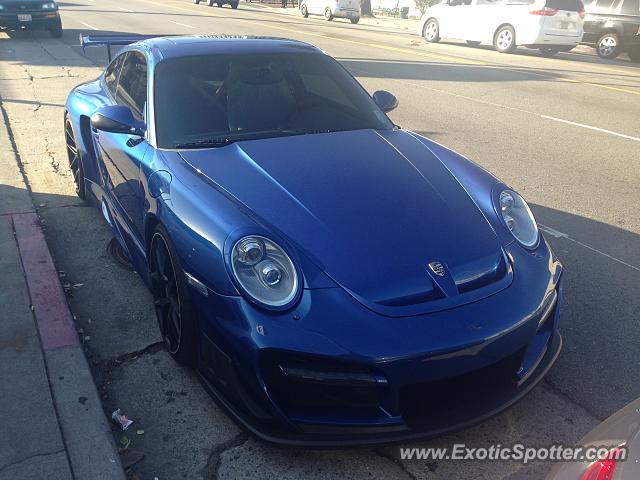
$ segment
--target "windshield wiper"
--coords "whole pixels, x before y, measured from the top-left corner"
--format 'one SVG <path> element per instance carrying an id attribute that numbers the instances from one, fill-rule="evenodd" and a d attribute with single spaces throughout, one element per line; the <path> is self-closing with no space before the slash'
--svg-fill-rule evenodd
<path id="1" fill-rule="evenodd" d="M 287 136 L 314 134 L 329 133 L 343 131 L 348 129 L 284 129 L 280 130 L 273 130 L 250 132 L 243 133 L 239 132 L 227 136 L 223 136 L 200 139 L 189 142 L 176 143 L 173 148 L 177 149 L 202 148 L 213 148 L 222 147 L 238 141 L 263 139 Z"/>
<path id="2" fill-rule="evenodd" d="M 239 139 L 232 140 L 228 138 L 221 137 L 215 138 L 203 139 L 191 142 L 177 143 L 174 146 L 175 149 L 204 148 L 217 147 L 225 146 Z"/>
<path id="3" fill-rule="evenodd" d="M 190 142 L 178 143 L 173 146 L 177 149 L 186 148 L 197 148 L 220 147 L 239 141 L 272 138 L 284 136 L 298 135 L 308 133 L 304 130 L 300 129 L 279 129 L 277 130 L 272 130 L 248 132 L 236 132 L 230 135 L 200 139 Z"/>

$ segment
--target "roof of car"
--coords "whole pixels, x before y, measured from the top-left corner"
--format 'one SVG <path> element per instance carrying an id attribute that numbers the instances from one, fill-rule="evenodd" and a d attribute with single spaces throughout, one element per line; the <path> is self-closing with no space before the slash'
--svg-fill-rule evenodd
<path id="1" fill-rule="evenodd" d="M 158 37 L 138 42 L 153 51 L 159 53 L 161 58 L 165 59 L 185 56 L 215 54 L 271 53 L 298 51 L 321 52 L 317 47 L 304 42 L 290 39 L 270 37 L 227 35 L 196 35 L 192 36 L 172 36 Z"/>

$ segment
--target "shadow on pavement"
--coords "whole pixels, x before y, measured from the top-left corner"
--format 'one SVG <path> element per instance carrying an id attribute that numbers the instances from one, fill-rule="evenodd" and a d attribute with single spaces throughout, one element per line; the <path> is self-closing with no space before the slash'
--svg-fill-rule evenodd
<path id="1" fill-rule="evenodd" d="M 640 87 L 640 77 L 631 74 L 627 75 L 605 72 L 592 72 L 586 71 L 513 66 L 495 64 L 481 65 L 458 63 L 452 63 L 437 60 L 429 61 L 396 61 L 372 59 L 346 58 L 337 58 L 353 75 L 376 78 L 388 78 L 412 80 L 422 80 L 452 82 L 496 82 L 539 81 L 543 82 L 554 81 L 564 81 L 565 75 L 573 73 L 583 75 L 592 74 L 604 79 L 607 86 L 617 86 L 631 88 Z M 622 81 L 634 81 L 637 85 L 631 85 L 624 83 L 615 83 Z"/>
<path id="2" fill-rule="evenodd" d="M 620 66 L 636 68 L 640 68 L 640 64 L 627 60 L 617 59 L 611 60 L 601 59 L 595 54 L 583 53 L 575 51 L 569 52 L 562 52 L 558 54 L 556 58 L 563 60 L 586 63 L 614 66 Z M 479 45 L 470 45 L 463 43 L 452 41 L 441 41 L 442 44 L 467 48 L 495 52 L 494 46 L 485 44 Z M 541 57 L 538 49 L 529 49 L 525 47 L 519 47 L 509 55 L 524 56 L 528 56 Z"/>
<path id="3" fill-rule="evenodd" d="M 604 418 L 634 399 L 640 397 L 640 384 L 632 380 L 640 368 L 640 358 L 637 354 L 637 347 L 640 343 L 640 331 L 637 327 L 637 313 L 640 309 L 639 285 L 640 277 L 640 236 L 635 233 L 604 223 L 539 205 L 531 205 L 539 224 L 556 230 L 565 236 L 555 236 L 549 233 L 543 234 L 564 266 L 563 280 L 564 304 L 562 308 L 561 327 L 565 342 L 563 352 L 550 377 L 550 381 L 577 402 L 599 417 Z"/>
<path id="4" fill-rule="evenodd" d="M 95 65 L 105 66 L 107 62 L 107 56 L 106 49 L 101 47 L 88 48 L 84 54 L 79 44 L 79 34 L 120 35 L 135 35 L 137 33 L 113 31 L 97 31 L 74 29 L 64 29 L 62 40 L 51 38 L 48 32 L 36 30 L 24 30 L 6 31 L 0 34 L 0 60 L 13 62 L 25 65 L 80 67 Z M 73 49 L 74 54 L 52 55 L 47 52 L 61 48 L 69 48 Z M 18 50 L 17 46 L 23 47 Z M 118 50 L 114 47 L 113 52 Z M 17 52 L 22 53 L 20 57 Z"/>

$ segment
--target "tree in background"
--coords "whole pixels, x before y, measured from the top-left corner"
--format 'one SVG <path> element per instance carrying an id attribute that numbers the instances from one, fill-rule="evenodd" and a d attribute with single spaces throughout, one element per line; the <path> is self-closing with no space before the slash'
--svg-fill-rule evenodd
<path id="1" fill-rule="evenodd" d="M 364 16 L 373 16 L 372 12 L 371 1 L 372 0 L 360 0 L 361 10 L 361 14 Z"/>
<path id="2" fill-rule="evenodd" d="M 416 5 L 416 8 L 423 14 L 429 7 L 438 3 L 440 3 L 440 0 L 414 0 Z"/>

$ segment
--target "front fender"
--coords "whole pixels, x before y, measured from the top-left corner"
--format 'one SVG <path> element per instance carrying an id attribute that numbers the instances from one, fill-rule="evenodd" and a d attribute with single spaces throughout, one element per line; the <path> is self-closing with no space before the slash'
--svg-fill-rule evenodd
<path id="1" fill-rule="evenodd" d="M 218 295 L 234 296 L 240 295 L 227 271 L 225 259 L 225 244 L 232 232 L 260 233 L 272 236 L 247 213 L 238 207 L 237 203 L 205 181 L 204 176 L 184 161 L 178 153 L 173 151 L 155 151 L 149 162 L 145 162 L 141 177 L 147 203 L 145 218 L 145 242 L 149 241 L 155 222 L 161 222 L 168 231 L 184 269 Z M 303 254 L 297 251 L 296 259 L 300 262 L 298 266 L 302 272 L 305 288 L 326 288 L 335 286 L 321 270 Z M 161 170 L 163 180 L 160 196 L 155 191 L 155 179 Z M 171 180 L 167 182 L 170 174 Z"/>
<path id="2" fill-rule="evenodd" d="M 495 191 L 501 185 L 506 186 L 485 169 L 460 154 L 449 149 L 433 141 L 414 133 L 410 133 L 430 150 L 458 181 L 475 203 L 498 236 L 502 245 L 507 246 L 515 240 L 496 213 L 493 200 Z"/>
<path id="3" fill-rule="evenodd" d="M 90 183 L 94 183 L 103 186 L 97 157 L 90 126 L 90 116 L 99 108 L 107 104 L 108 100 L 100 88 L 99 81 L 95 81 L 82 84 L 72 90 L 67 98 L 65 106 L 65 113 L 71 121 L 84 174 L 85 180 L 89 187 Z M 88 199 L 94 203 L 98 203 L 93 188 L 87 188 Z"/>

